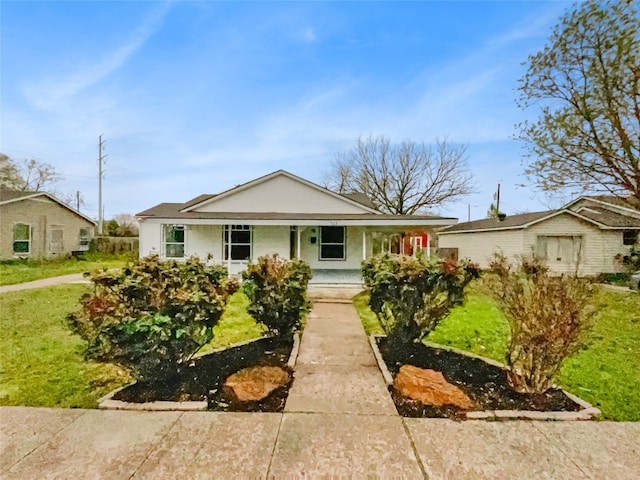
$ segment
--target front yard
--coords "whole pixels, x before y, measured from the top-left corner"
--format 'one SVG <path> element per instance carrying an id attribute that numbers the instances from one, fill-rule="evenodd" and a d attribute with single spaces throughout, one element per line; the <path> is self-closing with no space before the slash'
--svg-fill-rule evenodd
<path id="1" fill-rule="evenodd" d="M 25 259 L 3 260 L 0 264 L 0 285 L 11 285 L 51 277 L 75 273 L 81 273 L 99 269 L 122 267 L 132 258 L 130 255 L 111 255 L 86 252 L 84 261 L 73 258 L 49 260 L 37 260 Z"/>
<path id="2" fill-rule="evenodd" d="M 66 324 L 66 315 L 78 309 L 78 298 L 91 287 L 78 284 L 6 293 L 0 297 L 0 350 L 2 354 L 0 376 L 0 405 L 20 405 L 46 407 L 64 407 L 95 408 L 100 397 L 131 380 L 127 372 L 118 367 L 85 360 L 84 354 L 85 344 L 78 336 L 71 333 Z M 230 300 L 230 304 L 219 324 L 214 328 L 215 336 L 210 344 L 204 347 L 207 351 L 261 335 L 262 329 L 246 312 L 247 298 L 238 292 Z"/>
<path id="3" fill-rule="evenodd" d="M 636 293 L 617 292 L 600 289 L 592 301 L 598 310 L 595 325 L 588 338 L 585 348 L 567 360 L 561 370 L 558 380 L 562 387 L 586 400 L 602 410 L 605 419 L 620 421 L 640 421 L 640 295 Z M 428 341 L 456 347 L 503 362 L 508 340 L 508 325 L 493 301 L 476 282 L 470 286 L 465 305 L 455 308 L 450 316 L 446 319 L 427 337 Z M 353 300 L 368 333 L 384 334 L 375 316 L 367 306 L 367 294 L 361 293 Z"/>

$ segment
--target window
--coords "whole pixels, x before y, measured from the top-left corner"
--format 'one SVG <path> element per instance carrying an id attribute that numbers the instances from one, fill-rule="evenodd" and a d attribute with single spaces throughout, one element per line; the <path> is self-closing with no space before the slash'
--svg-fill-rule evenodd
<path id="1" fill-rule="evenodd" d="M 226 225 L 224 231 L 224 260 L 249 260 L 252 256 L 252 230 L 250 225 Z"/>
<path id="2" fill-rule="evenodd" d="M 87 228 L 81 228 L 79 231 L 79 246 L 78 250 L 83 251 L 85 251 L 89 250 L 90 240 L 90 230 Z"/>
<path id="3" fill-rule="evenodd" d="M 30 254 L 31 230 L 30 225 L 20 223 L 13 226 L 13 252 L 16 254 Z"/>
<path id="4" fill-rule="evenodd" d="M 343 260 L 346 258 L 345 253 L 345 227 L 321 227 L 320 236 L 320 260 Z"/>
<path id="5" fill-rule="evenodd" d="M 576 263 L 581 260 L 583 244 L 581 236 L 537 236 L 536 255 L 542 259 L 552 261 L 570 263 Z"/>
<path id="6" fill-rule="evenodd" d="M 168 258 L 180 258 L 184 257 L 185 251 L 185 229 L 184 225 L 164 225 L 165 247 L 165 256 Z"/>
<path id="7" fill-rule="evenodd" d="M 634 230 L 624 230 L 623 233 L 623 245 L 632 246 L 636 244 L 638 240 L 638 231 Z"/>

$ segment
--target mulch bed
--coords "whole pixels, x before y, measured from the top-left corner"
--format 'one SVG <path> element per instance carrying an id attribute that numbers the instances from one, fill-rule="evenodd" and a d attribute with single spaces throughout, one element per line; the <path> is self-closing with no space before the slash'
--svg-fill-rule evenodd
<path id="1" fill-rule="evenodd" d="M 457 386 L 473 400 L 478 411 L 490 410 L 564 411 L 569 412 L 578 411 L 581 407 L 568 397 L 559 389 L 551 389 L 542 394 L 525 394 L 514 391 L 508 383 L 506 370 L 472 357 L 442 349 L 426 346 L 422 344 L 415 344 L 407 347 L 393 363 L 385 359 L 385 364 L 394 377 L 403 363 L 423 368 L 440 371 L 448 382 Z M 441 407 L 429 406 L 403 396 L 390 386 L 391 394 L 399 414 L 406 417 L 431 418 L 461 418 L 462 412 L 455 407 Z M 377 341 L 384 358 L 385 338 L 379 338 Z"/>
<path id="2" fill-rule="evenodd" d="M 292 373 L 291 369 L 286 366 L 293 346 L 292 339 L 263 338 L 256 341 L 199 357 L 177 375 L 158 383 L 138 382 L 123 389 L 114 396 L 114 400 L 136 403 L 159 401 L 174 401 L 179 402 L 208 400 L 208 410 L 221 411 L 252 412 L 279 412 L 283 410 L 292 380 L 285 386 L 277 389 L 261 402 L 231 402 L 222 392 L 222 385 L 228 376 L 244 368 L 252 366 L 278 366 Z"/>

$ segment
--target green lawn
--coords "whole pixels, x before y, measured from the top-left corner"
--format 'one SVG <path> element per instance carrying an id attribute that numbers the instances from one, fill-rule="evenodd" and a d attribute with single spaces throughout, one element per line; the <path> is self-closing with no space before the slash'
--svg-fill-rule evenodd
<path id="1" fill-rule="evenodd" d="M 126 371 L 118 367 L 84 360 L 85 343 L 67 328 L 66 315 L 78 309 L 80 296 L 91 287 L 87 285 L 75 284 L 0 294 L 0 405 L 20 405 L 46 407 L 71 407 L 96 408 L 97 399 L 112 390 L 132 380 Z M 241 341 L 260 336 L 262 330 L 246 312 L 247 297 L 240 292 L 231 297 L 229 306 L 219 325 L 214 330 L 215 338 L 203 351 L 207 351 Z"/>
<path id="2" fill-rule="evenodd" d="M 78 299 L 89 287 L 85 285 L 75 284 L 0 294 L 0 350 L 2 357 L 0 376 L 0 405 L 19 405 L 49 407 L 95 407 L 98 398 L 130 380 L 126 372 L 114 366 L 84 361 L 84 342 L 77 336 L 72 334 L 67 327 L 65 318 L 68 313 L 78 308 Z"/>
<path id="3" fill-rule="evenodd" d="M 593 330 L 589 334 L 585 347 L 564 363 L 557 380 L 562 387 L 588 401 L 602 410 L 605 419 L 620 421 L 640 421 L 640 294 L 612 291 L 600 289 L 592 300 L 598 311 Z M 426 339 L 430 341 L 463 349 L 503 362 L 508 340 L 508 324 L 491 299 L 476 282 L 470 287 L 465 305 L 456 308 Z M 368 333 L 383 333 L 375 317 L 367 305 L 367 293 L 361 293 L 353 299 Z"/>
<path id="4" fill-rule="evenodd" d="M 20 259 L 0 261 L 0 285 L 7 285 L 20 283 L 67 274 L 88 272 L 97 269 L 123 267 L 131 257 L 126 255 L 111 255 L 87 253 L 86 260 L 79 260 L 74 258 L 66 259 L 44 260 L 20 260 Z"/>

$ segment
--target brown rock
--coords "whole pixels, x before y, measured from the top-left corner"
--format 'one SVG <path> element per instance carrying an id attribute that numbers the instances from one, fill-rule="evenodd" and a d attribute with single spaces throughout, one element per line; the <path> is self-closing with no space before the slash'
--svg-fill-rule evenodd
<path id="1" fill-rule="evenodd" d="M 264 399 L 273 391 L 278 388 L 287 384 L 290 379 L 289 373 L 280 367 L 270 366 L 259 366 L 246 368 L 231 375 L 226 379 L 224 386 L 224 390 L 232 398 L 238 401 L 258 401 Z"/>
<path id="2" fill-rule="evenodd" d="M 473 408 L 473 402 L 462 390 L 446 381 L 441 372 L 428 369 L 422 369 L 412 365 L 403 365 L 394 380 L 393 387 L 404 396 L 427 405 L 441 406 L 446 405 L 452 405 L 467 410 Z"/>

